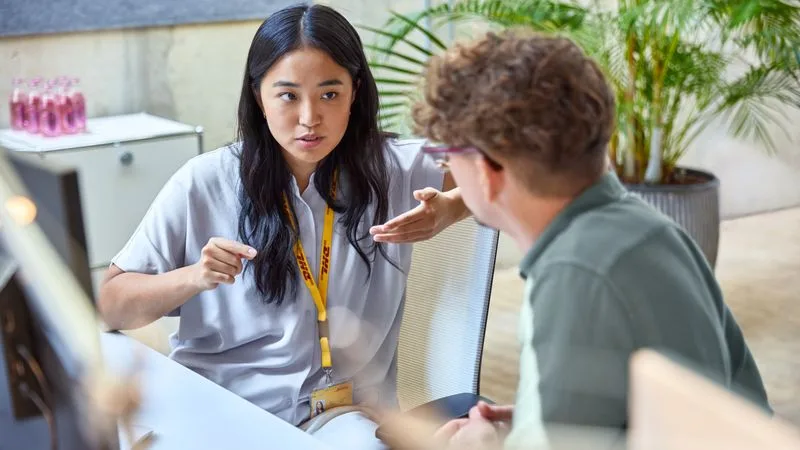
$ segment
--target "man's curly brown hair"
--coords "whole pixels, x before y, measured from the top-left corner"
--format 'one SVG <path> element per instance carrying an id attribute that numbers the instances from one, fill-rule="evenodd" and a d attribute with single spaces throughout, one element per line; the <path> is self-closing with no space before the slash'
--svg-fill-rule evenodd
<path id="1" fill-rule="evenodd" d="M 485 37 L 473 42 L 454 46 L 443 54 L 432 58 L 425 72 L 422 100 L 414 106 L 412 114 L 415 125 L 415 132 L 432 140 L 455 146 L 473 146 L 505 163 L 506 168 L 523 181 L 531 192 L 541 195 L 573 195 L 594 181 L 605 171 L 607 146 L 614 125 L 615 105 L 614 95 L 598 66 L 574 43 L 567 38 L 512 31 L 499 34 L 487 33 Z"/>

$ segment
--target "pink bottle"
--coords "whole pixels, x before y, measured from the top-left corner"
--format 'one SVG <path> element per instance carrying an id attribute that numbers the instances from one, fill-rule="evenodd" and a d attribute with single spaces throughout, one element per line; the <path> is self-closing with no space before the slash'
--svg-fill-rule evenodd
<path id="1" fill-rule="evenodd" d="M 66 77 L 59 77 L 59 81 L 56 93 L 56 101 L 59 113 L 61 130 L 63 134 L 73 134 L 77 132 L 77 126 L 75 118 L 72 97 L 72 90 L 71 81 Z"/>
<path id="2" fill-rule="evenodd" d="M 20 78 L 15 78 L 12 83 L 12 90 L 9 97 L 10 119 L 11 128 L 14 130 L 24 130 L 25 126 L 25 112 L 27 100 L 27 94 L 24 88 L 24 80 Z"/>
<path id="3" fill-rule="evenodd" d="M 55 88 L 56 83 L 52 80 L 48 84 L 48 85 L 42 96 L 42 105 L 40 113 L 39 127 L 41 135 L 48 137 L 53 137 L 61 135 L 61 119 L 56 97 Z"/>
<path id="4" fill-rule="evenodd" d="M 30 81 L 27 102 L 25 110 L 25 130 L 33 134 L 39 133 L 39 122 L 41 113 L 42 101 L 41 90 L 42 78 L 36 77 Z"/>
<path id="5" fill-rule="evenodd" d="M 75 123 L 76 132 L 85 132 L 87 119 L 86 116 L 86 107 L 85 98 L 80 88 L 80 82 L 79 78 L 72 78 L 70 97 L 72 101 L 73 114 Z"/>

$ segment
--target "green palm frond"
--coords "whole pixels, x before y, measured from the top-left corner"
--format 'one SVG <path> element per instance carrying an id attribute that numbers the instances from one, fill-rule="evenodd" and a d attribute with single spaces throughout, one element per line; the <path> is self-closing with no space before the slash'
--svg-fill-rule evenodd
<path id="1" fill-rule="evenodd" d="M 419 76 L 419 71 L 412 69 L 400 67 L 399 65 L 389 64 L 383 63 L 373 62 L 369 65 L 374 69 L 385 69 L 388 71 L 400 74 L 415 76 Z"/>
<path id="2" fill-rule="evenodd" d="M 398 118 L 402 116 L 402 112 L 382 112 L 379 117 L 379 120 L 384 121 Z"/>
<path id="3" fill-rule="evenodd" d="M 735 137 L 752 139 L 764 145 L 767 150 L 772 153 L 778 152 L 770 130 L 782 131 L 787 139 L 791 139 L 791 135 L 785 127 L 788 117 L 782 105 L 793 104 L 798 107 L 800 96 L 800 86 L 792 75 L 770 67 L 756 67 L 729 84 L 716 111 L 728 123 Z"/>
<path id="4" fill-rule="evenodd" d="M 391 39 L 392 45 L 396 45 L 397 43 L 402 42 L 427 57 L 433 56 L 433 52 L 418 44 L 411 40 L 406 36 L 367 26 L 361 26 L 361 28 L 381 36 L 386 37 Z"/>
<path id="5" fill-rule="evenodd" d="M 384 110 L 390 110 L 398 108 L 406 107 L 407 106 L 407 102 L 387 102 L 383 103 L 382 101 L 381 105 L 381 109 Z"/>
<path id="6" fill-rule="evenodd" d="M 381 98 L 404 97 L 410 96 L 414 91 L 410 89 L 405 90 L 379 90 L 379 95 Z"/>
<path id="7" fill-rule="evenodd" d="M 515 26 L 530 25 L 536 28 L 576 28 L 580 26 L 585 16 L 585 9 L 565 2 L 546 0 L 467 0 L 458 2 L 453 5 L 444 4 L 427 9 L 414 16 L 415 21 L 427 18 L 435 19 L 445 17 L 449 20 L 459 21 L 471 18 L 476 18 L 504 26 Z M 389 26 L 407 21 L 395 18 L 389 21 Z"/>
<path id="8" fill-rule="evenodd" d="M 407 62 L 415 65 L 419 67 L 424 67 L 425 63 L 425 59 L 420 59 L 420 57 L 411 56 L 406 53 L 397 51 L 391 48 L 382 47 L 377 45 L 365 44 L 364 47 L 368 49 L 382 54 L 388 57 L 392 57 L 401 59 Z"/>
<path id="9" fill-rule="evenodd" d="M 463 0 L 452 5 L 446 4 L 438 5 L 412 15 L 403 15 L 393 12 L 393 16 L 387 23 L 387 28 L 399 38 L 408 36 L 415 31 L 419 31 L 428 36 L 423 30 L 433 33 L 420 24 L 428 20 L 441 19 L 445 24 L 457 23 L 476 19 L 504 27 L 527 27 L 540 31 L 572 30 L 581 28 L 586 17 L 586 10 L 580 6 L 572 5 L 567 2 L 550 0 Z M 386 47 L 394 47 L 399 39 L 386 41 Z M 434 34 L 432 42 L 441 42 Z"/>
<path id="10" fill-rule="evenodd" d="M 727 27 L 730 31 L 730 37 L 740 48 L 754 52 L 760 59 L 783 64 L 789 66 L 798 67 L 796 55 L 797 49 L 800 44 L 800 10 L 795 2 L 780 0 L 755 0 L 737 1 L 729 0 L 729 14 Z"/>
<path id="11" fill-rule="evenodd" d="M 375 80 L 378 85 L 383 85 L 387 84 L 392 85 L 415 86 L 417 83 L 417 81 L 412 79 L 400 79 L 392 78 L 376 77 Z"/>
<path id="12" fill-rule="evenodd" d="M 417 30 L 429 40 L 435 46 L 440 49 L 446 49 L 448 46 L 433 33 L 422 26 L 416 21 L 410 18 L 396 12 L 392 12 L 393 18 L 403 23 L 412 30 Z M 392 41 L 391 46 L 395 45 L 397 41 Z"/>
<path id="13" fill-rule="evenodd" d="M 394 12 L 383 27 L 363 27 L 376 37 L 375 43 L 365 46 L 377 56 L 372 62 L 382 101 L 381 114 L 382 125 L 400 128 L 407 126 L 410 106 L 420 95 L 418 83 L 428 60 L 448 46 L 438 34 L 443 26 L 478 21 L 491 27 L 508 28 L 524 27 L 535 31 L 568 36 L 596 60 L 617 93 L 617 126 L 612 141 L 612 147 L 619 160 L 634 161 L 633 181 L 640 181 L 648 160 L 653 129 L 660 128 L 662 161 L 667 167 L 674 166 L 696 138 L 713 120 L 722 119 L 735 137 L 754 140 L 774 154 L 777 144 L 771 132 L 787 130 L 786 108 L 800 108 L 800 5 L 796 0 L 617 0 L 613 5 L 605 1 L 551 0 L 462 0 L 405 15 Z M 744 69 L 744 74 L 729 80 L 732 64 Z M 633 155 L 626 159 L 621 154 Z"/>

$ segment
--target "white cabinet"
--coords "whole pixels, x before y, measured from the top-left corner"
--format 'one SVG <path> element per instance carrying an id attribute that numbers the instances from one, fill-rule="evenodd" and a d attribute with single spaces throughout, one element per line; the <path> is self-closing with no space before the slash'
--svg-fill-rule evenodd
<path id="1" fill-rule="evenodd" d="M 155 197 L 171 175 L 188 160 L 202 152 L 202 129 L 142 113 L 138 114 L 89 119 L 85 134 L 49 138 L 8 130 L 0 131 L 0 146 L 34 158 L 41 158 L 58 165 L 77 168 L 78 172 L 89 263 L 91 267 L 96 293 L 98 284 L 112 257 L 122 248 L 137 226 Z"/>

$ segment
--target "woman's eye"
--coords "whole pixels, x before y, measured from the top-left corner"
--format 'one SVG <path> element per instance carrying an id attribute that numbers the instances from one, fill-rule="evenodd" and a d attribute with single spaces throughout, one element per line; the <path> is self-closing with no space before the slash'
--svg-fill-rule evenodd
<path id="1" fill-rule="evenodd" d="M 331 100 L 337 97 L 338 93 L 336 92 L 328 92 L 323 95 L 323 99 L 330 100 Z"/>
<path id="2" fill-rule="evenodd" d="M 291 101 L 296 99 L 296 97 L 293 93 L 287 92 L 285 92 L 278 95 L 281 100 L 287 101 Z"/>

